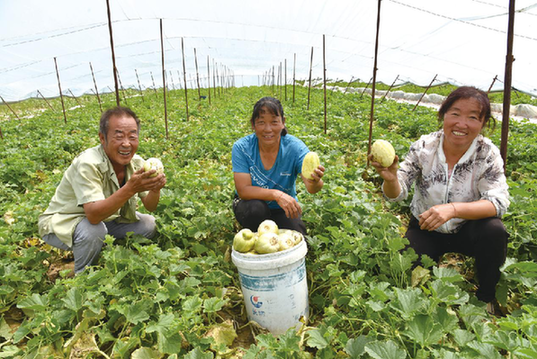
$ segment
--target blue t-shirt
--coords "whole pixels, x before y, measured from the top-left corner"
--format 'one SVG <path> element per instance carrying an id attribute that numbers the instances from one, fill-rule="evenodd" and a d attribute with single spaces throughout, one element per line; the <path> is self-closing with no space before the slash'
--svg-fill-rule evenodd
<path id="1" fill-rule="evenodd" d="M 278 189 L 297 199 L 296 194 L 296 180 L 301 171 L 302 163 L 305 156 L 309 151 L 308 147 L 300 139 L 288 134 L 281 137 L 280 146 L 276 160 L 271 169 L 265 170 L 260 156 L 258 139 L 255 134 L 251 134 L 240 139 L 234 143 L 232 150 L 232 164 L 233 172 L 250 174 L 252 185 L 270 189 Z M 274 209 L 280 208 L 276 201 L 267 201 L 269 208 Z"/>

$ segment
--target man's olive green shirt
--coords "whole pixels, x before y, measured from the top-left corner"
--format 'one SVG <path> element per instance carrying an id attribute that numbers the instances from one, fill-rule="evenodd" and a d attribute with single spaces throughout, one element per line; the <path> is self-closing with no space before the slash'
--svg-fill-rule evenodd
<path id="1" fill-rule="evenodd" d="M 72 238 L 75 228 L 82 219 L 86 217 L 83 207 L 85 203 L 95 202 L 106 199 L 120 188 L 116 174 L 111 163 L 102 146 L 98 145 L 83 152 L 76 157 L 65 173 L 46 211 L 37 219 L 40 237 L 53 232 L 65 244 L 72 248 Z M 136 214 L 137 198 L 133 196 L 115 213 L 103 221 L 106 222 L 114 220 L 124 223 L 130 223 L 138 221 Z M 125 184 L 134 172 L 143 167 L 144 160 L 135 154 L 129 165 L 126 165 Z M 148 191 L 137 193 L 142 198 L 146 196 Z"/>

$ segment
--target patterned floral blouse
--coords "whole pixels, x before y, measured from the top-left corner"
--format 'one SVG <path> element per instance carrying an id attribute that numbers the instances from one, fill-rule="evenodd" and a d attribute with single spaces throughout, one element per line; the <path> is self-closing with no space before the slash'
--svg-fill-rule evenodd
<path id="1" fill-rule="evenodd" d="M 417 219 L 424 212 L 434 205 L 455 202 L 471 202 L 484 199 L 490 201 L 496 207 L 496 216 L 500 217 L 505 214 L 510 203 L 507 184 L 503 168 L 503 162 L 498 148 L 486 137 L 478 135 L 467 151 L 453 168 L 451 173 L 448 173 L 448 166 L 443 149 L 444 132 L 440 130 L 423 136 L 411 145 L 409 152 L 398 170 L 398 178 L 401 188 L 401 192 L 397 198 L 386 198 L 391 201 L 401 201 L 407 198 L 412 185 L 415 181 L 414 193 L 410 207 L 412 213 Z M 459 218 L 453 218 L 441 226 L 436 230 L 442 233 L 456 233 L 467 220 Z"/>

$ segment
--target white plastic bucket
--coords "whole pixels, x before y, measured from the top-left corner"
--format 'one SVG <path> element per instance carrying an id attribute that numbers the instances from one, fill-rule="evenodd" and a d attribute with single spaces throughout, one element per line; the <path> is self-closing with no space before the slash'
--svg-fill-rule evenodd
<path id="1" fill-rule="evenodd" d="M 259 255 L 245 254 L 232 250 L 232 260 L 238 270 L 248 319 L 256 322 L 276 335 L 284 333 L 291 327 L 299 328 L 301 324 L 300 318 L 308 319 L 309 306 L 305 258 L 307 251 L 307 243 L 303 240 L 297 245 L 287 250 L 275 253 Z"/>

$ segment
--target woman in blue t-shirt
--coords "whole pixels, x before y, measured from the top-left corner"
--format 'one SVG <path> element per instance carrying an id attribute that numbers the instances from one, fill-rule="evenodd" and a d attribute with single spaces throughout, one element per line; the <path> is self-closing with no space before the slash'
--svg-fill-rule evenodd
<path id="1" fill-rule="evenodd" d="M 301 218 L 302 210 L 298 202 L 296 194 L 296 178 L 300 175 L 309 193 L 317 193 L 323 186 L 322 178 L 325 170 L 324 166 L 319 166 L 312 175 L 313 179 L 307 179 L 301 175 L 302 160 L 309 151 L 306 145 L 299 139 L 287 133 L 283 108 L 279 100 L 269 97 L 264 97 L 255 104 L 250 122 L 254 133 L 240 139 L 234 143 L 232 151 L 232 162 L 236 192 L 233 208 L 236 217 L 241 226 L 257 231 L 259 224 L 266 219 L 271 219 L 281 228 L 294 229 L 306 235 L 306 228 Z"/>

